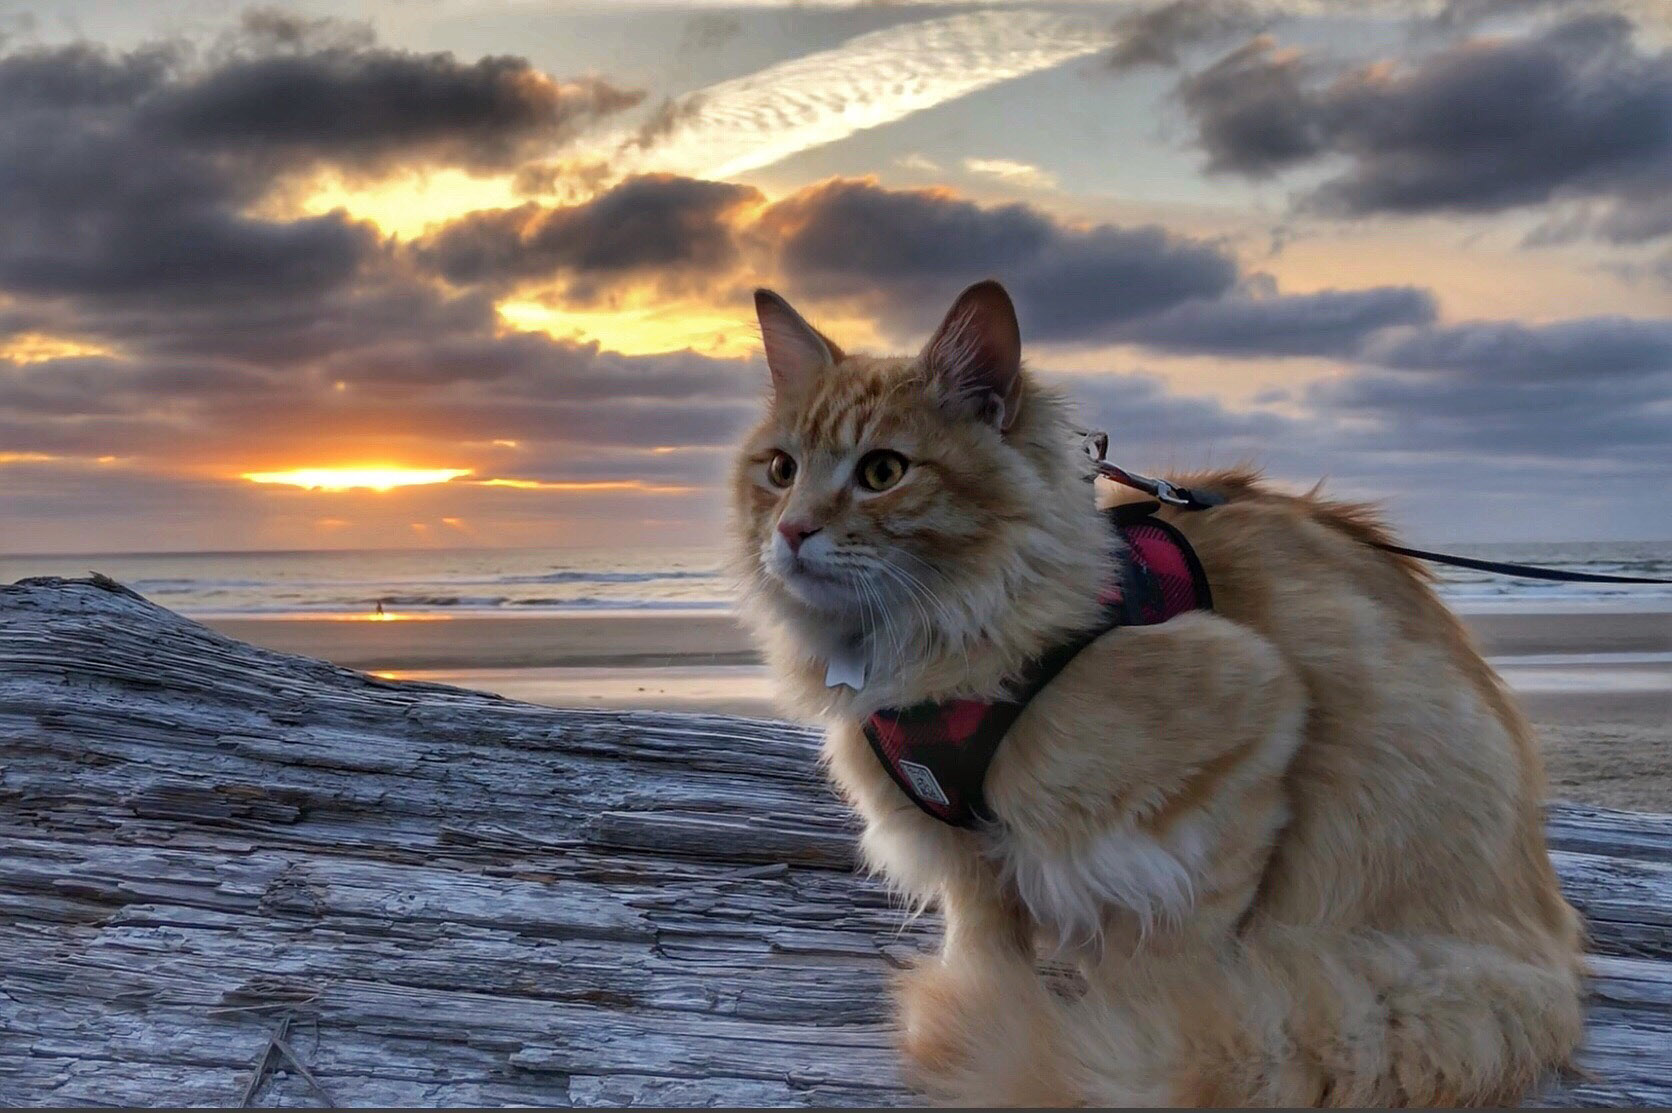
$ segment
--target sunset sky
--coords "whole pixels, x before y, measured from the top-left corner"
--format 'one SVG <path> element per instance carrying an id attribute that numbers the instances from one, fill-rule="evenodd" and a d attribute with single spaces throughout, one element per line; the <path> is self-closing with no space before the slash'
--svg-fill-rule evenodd
<path id="1" fill-rule="evenodd" d="M 711 545 L 719 538 L 728 447 L 757 410 L 764 377 L 749 291 L 772 285 L 849 350 L 915 350 L 960 288 L 990 275 L 1016 296 L 1030 365 L 1077 396 L 1122 463 L 1141 470 L 1254 461 L 1280 482 L 1381 499 L 1413 540 L 1661 539 L 1672 527 L 1672 5 L 1656 0 L 918 3 L 424 0 L 244 7 L 227 2 L 0 1 L 0 552 L 99 552 L 486 545 Z"/>

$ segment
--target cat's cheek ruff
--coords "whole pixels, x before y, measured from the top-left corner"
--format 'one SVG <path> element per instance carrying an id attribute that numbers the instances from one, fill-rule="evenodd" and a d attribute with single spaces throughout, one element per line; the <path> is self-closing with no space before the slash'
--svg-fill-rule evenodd
<path id="1" fill-rule="evenodd" d="M 1098 945 L 1105 931 L 1105 915 L 1112 909 L 1127 912 L 1135 919 L 1141 935 L 1182 922 L 1195 903 L 1196 884 L 1210 857 L 1211 840 L 1199 820 L 1186 819 L 1172 826 L 1164 837 L 1159 838 L 1127 822 L 1100 834 L 1085 845 L 1067 849 L 1041 848 L 1007 833 L 995 841 L 991 851 L 1007 884 L 1012 886 L 1036 922 L 1056 937 L 1062 950 Z"/>

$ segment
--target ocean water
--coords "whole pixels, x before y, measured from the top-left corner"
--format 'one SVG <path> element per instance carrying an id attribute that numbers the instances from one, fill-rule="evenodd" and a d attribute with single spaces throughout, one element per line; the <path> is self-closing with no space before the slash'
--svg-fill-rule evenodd
<path id="1" fill-rule="evenodd" d="M 372 611 L 381 603 L 385 611 L 512 614 L 551 611 L 724 609 L 730 605 L 717 551 L 459 549 L 265 552 L 0 557 L 0 583 L 31 575 L 84 575 L 91 570 L 106 574 L 170 609 L 195 616 L 282 614 L 357 614 Z"/>
<path id="2" fill-rule="evenodd" d="M 93 570 L 109 575 L 162 605 L 192 616 L 362 614 L 382 605 L 385 611 L 494 614 L 620 610 L 725 610 L 731 605 L 717 550 L 487 550 L 475 549 L 28 556 L 0 557 L 0 584 L 36 575 L 82 576 Z M 1504 606 L 1643 605 L 1657 609 L 1672 606 L 1672 587 L 1549 583 L 1439 567 L 1442 594 L 1462 610 Z M 1449 546 L 1446 551 L 1483 559 L 1513 561 L 1577 571 L 1672 578 L 1672 542 L 1473 545 Z"/>

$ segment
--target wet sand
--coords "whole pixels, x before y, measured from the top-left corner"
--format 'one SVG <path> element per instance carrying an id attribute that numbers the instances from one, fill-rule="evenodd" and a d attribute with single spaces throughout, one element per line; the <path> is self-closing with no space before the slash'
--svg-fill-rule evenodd
<path id="1" fill-rule="evenodd" d="M 385 622 L 368 616 L 201 619 L 205 624 L 241 640 L 279 650 L 319 657 L 360 670 L 579 667 L 650 667 L 753 664 L 758 658 L 742 630 L 726 613 L 620 612 L 487 616 L 434 614 L 390 616 Z"/>
<path id="2" fill-rule="evenodd" d="M 370 615 L 207 618 L 199 620 L 236 638 L 283 651 L 317 656 L 361 670 L 719 665 L 750 664 L 758 659 L 745 633 L 725 613 L 626 611 L 525 615 L 394 615 L 377 622 Z M 1490 612 L 1463 616 L 1488 657 L 1672 652 L 1672 613 L 1596 612 Z"/>
<path id="3" fill-rule="evenodd" d="M 743 632 L 727 614 L 622 612 L 554 615 L 403 617 L 371 622 L 366 616 L 208 619 L 205 623 L 239 639 L 384 675 L 483 689 L 539 704 L 699 711 L 758 716 L 774 716 L 769 682 Z M 1518 694 L 1543 743 L 1552 797 L 1636 810 L 1672 812 L 1672 613 L 1608 612 L 1494 612 L 1464 615 L 1485 654 Z"/>

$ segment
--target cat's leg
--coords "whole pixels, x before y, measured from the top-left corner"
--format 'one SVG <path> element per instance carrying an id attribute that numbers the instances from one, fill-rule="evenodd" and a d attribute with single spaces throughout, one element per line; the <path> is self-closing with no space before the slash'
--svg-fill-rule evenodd
<path id="1" fill-rule="evenodd" d="M 1205 613 L 1187 616 L 1157 627 L 1116 630 L 1083 651 L 1017 721 L 988 775 L 986 796 L 1005 827 L 996 860 L 1041 928 L 1083 955 L 1211 949 L 1230 937 L 1257 898 L 1264 871 L 1289 814 L 1283 778 L 1304 729 L 1306 704 L 1302 686 L 1267 641 L 1245 628 Z"/>
<path id="2" fill-rule="evenodd" d="M 946 932 L 938 954 L 923 956 L 895 978 L 894 992 L 902 1049 L 910 1074 L 921 1080 L 967 1072 L 973 1034 L 964 1029 L 965 1019 L 990 1014 L 1003 996 L 999 987 L 1018 977 L 1034 978 L 1031 925 L 1022 906 L 1001 885 L 998 872 L 973 833 L 943 824 L 919 810 L 886 774 L 856 728 L 835 727 L 826 738 L 825 757 L 835 783 L 865 822 L 859 846 L 866 865 L 916 908 L 936 907 L 942 913 Z"/>
<path id="3" fill-rule="evenodd" d="M 1167 1105 L 1378 1106 L 1450 1107 L 1514 1102 L 1548 1074 L 1567 1063 L 1582 1034 L 1580 977 L 1572 962 L 1532 962 L 1497 947 L 1447 937 L 1394 935 L 1303 927 L 1266 927 L 1209 963 L 1160 962 L 1131 969 L 1119 987 L 1102 985 L 1064 1012 L 1056 1028 L 1066 1038 L 1060 1054 L 1083 1082 L 1080 1098 L 1092 1104 L 1116 1104 L 1140 1092 Z"/>
<path id="4" fill-rule="evenodd" d="M 1305 718 L 1302 691 L 1264 639 L 1221 619 L 1208 616 L 1102 640 L 1082 653 L 1016 724 L 987 780 L 988 798 L 1003 824 L 984 860 L 999 871 L 992 890 L 1024 905 L 1025 914 L 1012 917 L 1085 960 L 1088 976 L 1118 985 L 1135 954 L 1167 955 L 1177 962 L 1208 961 L 1228 943 L 1256 896 L 1263 870 L 1287 813 L 1281 780 Z M 1013 1104 L 1074 1102 L 1090 1083 L 1074 1054 L 1065 1008 L 1035 971 L 1030 947 L 995 952 L 993 930 L 961 931 L 954 898 L 948 954 L 942 962 L 915 972 L 903 988 L 901 1013 L 916 1082 L 938 1096 Z M 1103 1100 L 1141 1104 L 1165 1092 L 1151 1038 L 1128 1028 L 1135 1070 L 1119 1093 L 1100 1083 Z M 992 923 L 994 904 L 977 902 L 975 922 Z M 987 948 L 963 962 L 965 936 Z"/>
<path id="5" fill-rule="evenodd" d="M 1047 1083 L 1066 1093 L 1062 1100 L 1098 1105 L 1159 1104 L 1476 1104 L 1511 1099 L 1570 1054 L 1581 1032 L 1578 971 L 1558 940 L 1524 954 L 1442 933 L 1400 935 L 1271 916 L 1260 902 L 1286 818 L 1283 776 L 1300 733 L 1304 706 L 1296 683 L 1263 640 L 1220 619 L 1205 616 L 1106 637 L 1063 673 L 1069 687 L 1046 695 L 1018 725 L 988 780 L 988 797 L 1012 839 L 1005 862 L 1033 917 L 1075 938 L 1101 931 L 1103 962 L 1091 964 L 1089 992 L 1075 1003 L 1054 999 L 1040 980 L 1003 967 L 982 982 L 995 1006 L 960 1025 L 961 1057 L 923 1082 L 942 1099 L 1003 1105 L 1039 1100 Z"/>
<path id="6" fill-rule="evenodd" d="M 987 779 L 988 799 L 1004 824 L 985 860 L 1000 871 L 993 890 L 1025 903 L 1026 914 L 1014 918 L 1087 961 L 1089 976 L 1113 983 L 1140 949 L 1177 956 L 1209 954 L 1224 944 L 1250 905 L 1285 813 L 1281 779 L 1300 729 L 1304 709 L 1299 688 L 1264 640 L 1221 619 L 1209 617 L 1104 639 L 1085 650 L 1016 723 Z M 958 899 L 949 902 L 949 951 L 942 961 L 914 972 L 902 987 L 902 1022 L 915 1082 L 939 1097 L 1004 1104 L 1062 1104 L 1081 1100 L 1090 1081 L 1079 1064 L 1064 1007 L 1034 970 L 1030 947 L 994 953 L 995 931 L 961 930 Z M 1105 1101 L 1143 1104 L 1163 1093 L 1147 1038 L 1132 1036 L 1135 1074 L 1121 1094 L 1099 1085 Z M 973 923 L 992 923 L 991 900 L 973 903 Z M 986 952 L 966 951 L 964 939 L 981 939 Z"/>
<path id="7" fill-rule="evenodd" d="M 991 968 L 981 977 L 983 1009 L 936 1018 L 962 1049 L 955 1061 L 919 1064 L 913 1080 L 942 1102 L 995 1106 L 1051 1104 L 1106 1106 L 1394 1106 L 1451 1107 L 1515 1102 L 1548 1073 L 1566 1065 L 1583 1032 L 1579 972 L 1568 965 L 1531 962 L 1492 946 L 1439 937 L 1406 937 L 1306 928 L 1267 929 L 1211 955 L 1141 956 L 1125 966 L 1118 983 L 1097 983 L 1075 1002 L 1056 998 L 1038 977 L 1010 967 Z"/>
<path id="8" fill-rule="evenodd" d="M 938 1079 L 970 1075 L 988 1040 L 982 1029 L 995 1014 L 1012 1009 L 1015 984 L 1037 981 L 1029 921 L 1016 901 L 1001 890 L 996 872 L 984 861 L 973 861 L 971 870 L 954 877 L 942 890 L 940 904 L 946 931 L 940 953 L 924 956 L 895 978 L 894 993 L 901 1049 L 908 1077 L 921 1088 L 934 1089 Z"/>

